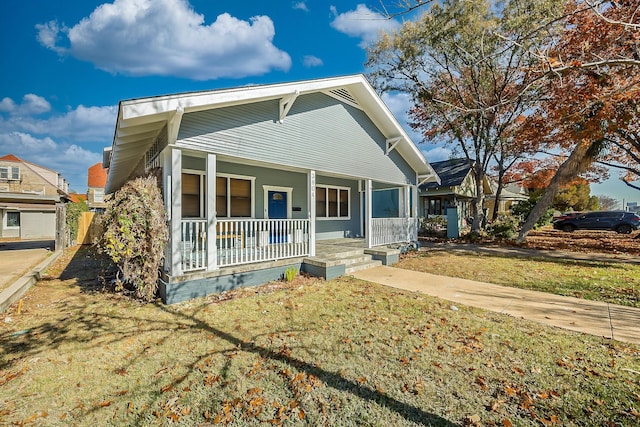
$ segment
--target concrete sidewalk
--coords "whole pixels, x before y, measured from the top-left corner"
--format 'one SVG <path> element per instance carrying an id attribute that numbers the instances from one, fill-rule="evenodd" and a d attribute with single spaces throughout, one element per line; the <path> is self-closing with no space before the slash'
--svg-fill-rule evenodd
<path id="1" fill-rule="evenodd" d="M 380 266 L 356 272 L 352 274 L 356 278 L 404 290 L 419 292 L 444 299 L 453 302 L 519 317 L 552 326 L 626 342 L 640 344 L 640 309 L 606 303 L 556 295 L 540 292 L 507 287 L 464 279 L 449 277 L 385 266 Z"/>
<path id="2" fill-rule="evenodd" d="M 29 241 L 21 241 L 19 242 L 0 242 L 0 313 L 5 311 L 11 304 L 21 298 L 28 289 L 39 280 L 41 273 L 62 254 L 62 251 L 50 251 L 53 246 L 53 241 Z"/>

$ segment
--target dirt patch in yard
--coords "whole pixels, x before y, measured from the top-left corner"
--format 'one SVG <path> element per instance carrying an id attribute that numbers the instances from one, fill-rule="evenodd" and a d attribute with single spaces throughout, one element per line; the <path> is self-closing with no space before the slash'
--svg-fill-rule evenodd
<path id="1" fill-rule="evenodd" d="M 549 228 L 530 232 L 523 246 L 526 247 L 540 249 L 554 249 L 581 252 L 599 252 L 613 254 L 627 254 L 640 255 L 640 233 L 634 233 L 629 235 L 606 231 L 577 231 L 570 233 L 563 232 Z"/>
<path id="2" fill-rule="evenodd" d="M 582 230 L 569 233 L 555 230 L 550 227 L 545 227 L 539 230 L 530 231 L 524 243 L 518 244 L 513 240 L 502 240 L 483 237 L 472 242 L 481 245 L 495 245 L 544 250 L 553 250 L 584 253 L 600 253 L 614 255 L 622 254 L 631 255 L 640 255 L 640 232 L 629 234 L 618 234 L 614 232 Z M 421 237 L 420 241 L 431 242 L 442 242 L 469 243 L 469 238 L 449 239 Z"/>

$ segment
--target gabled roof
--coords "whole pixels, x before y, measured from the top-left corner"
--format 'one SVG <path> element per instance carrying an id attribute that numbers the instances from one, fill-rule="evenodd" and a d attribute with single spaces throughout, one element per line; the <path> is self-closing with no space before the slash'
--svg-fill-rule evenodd
<path id="1" fill-rule="evenodd" d="M 348 76 L 286 83 L 187 93 L 120 101 L 114 137 L 110 157 L 104 166 L 109 168 L 106 192 L 111 192 L 123 185 L 142 157 L 148 150 L 164 126 L 168 126 L 169 142 L 174 143 L 182 115 L 188 113 L 270 100 L 280 100 L 280 120 L 284 120 L 295 98 L 300 95 L 321 92 L 364 111 L 387 139 L 390 149 L 395 149 L 424 180 L 438 180 L 437 175 L 419 150 L 362 74 Z"/>
<path id="2" fill-rule="evenodd" d="M 461 185 L 466 177 L 472 170 L 474 162 L 464 158 L 458 159 L 451 159 L 443 161 L 430 163 L 432 167 L 440 178 L 440 183 L 432 182 L 421 185 L 420 189 L 425 190 L 444 187 L 453 187 Z"/>
<path id="3" fill-rule="evenodd" d="M 106 186 L 107 178 L 107 172 L 102 166 L 102 162 L 95 164 L 88 168 L 88 181 L 87 183 L 88 187 L 99 188 L 103 188 Z"/>
<path id="4" fill-rule="evenodd" d="M 7 161 L 19 162 L 23 162 L 23 160 L 19 159 L 19 158 L 12 154 L 9 154 L 2 157 L 0 157 L 0 160 Z"/>

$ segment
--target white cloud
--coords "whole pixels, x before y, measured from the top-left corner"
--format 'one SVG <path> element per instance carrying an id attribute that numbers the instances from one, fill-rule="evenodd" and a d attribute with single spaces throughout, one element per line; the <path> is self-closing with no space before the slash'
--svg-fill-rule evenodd
<path id="1" fill-rule="evenodd" d="M 88 16 L 68 29 L 54 21 L 37 26 L 39 40 L 42 45 L 59 53 L 93 63 L 96 67 L 109 72 L 138 76 L 149 75 L 173 76 L 201 80 L 214 79 L 224 77 L 241 77 L 264 74 L 274 69 L 287 70 L 291 67 L 291 56 L 273 45 L 275 30 L 272 20 L 267 16 L 256 16 L 247 21 L 240 20 L 226 13 L 219 15 L 213 23 L 205 25 L 204 16 L 195 12 L 187 0 L 117 0 L 100 5 Z M 69 46 L 65 47 L 58 43 L 61 35 L 66 36 Z"/>
<path id="2" fill-rule="evenodd" d="M 51 106 L 47 100 L 37 95 L 29 94 L 24 96 L 22 104 L 16 104 L 11 98 L 4 98 L 0 103 L 0 111 L 9 113 L 9 117 L 5 119 L 0 114 L 0 133 L 20 132 L 37 135 L 48 135 L 54 138 L 64 138 L 71 141 L 80 143 L 95 142 L 110 142 L 113 136 L 113 130 L 116 120 L 117 106 L 86 107 L 82 105 L 63 114 L 51 114 Z M 42 117 L 43 113 L 50 113 L 46 117 Z"/>
<path id="3" fill-rule="evenodd" d="M 295 10 L 301 10 L 306 12 L 310 11 L 309 10 L 305 2 L 303 1 L 299 1 L 301 2 L 295 2 L 292 4 L 292 8 Z"/>
<path id="4" fill-rule="evenodd" d="M 44 98 L 34 94 L 25 94 L 22 103 L 18 105 L 10 98 L 6 97 L 0 101 L 0 112 L 6 112 L 12 115 L 21 116 L 25 115 L 40 114 L 47 112 L 51 110 L 51 106 L 48 101 Z"/>
<path id="5" fill-rule="evenodd" d="M 20 158 L 60 172 L 72 185 L 75 190 L 82 191 L 86 190 L 87 168 L 102 160 L 102 148 L 111 144 L 117 113 L 117 106 L 108 106 L 88 107 L 81 105 L 62 114 L 52 111 L 49 102 L 39 95 L 29 94 L 24 96 L 22 101 L 19 105 L 10 98 L 4 98 L 0 103 L 0 155 L 13 154 Z"/>
<path id="6" fill-rule="evenodd" d="M 373 42 L 377 40 L 380 31 L 389 32 L 399 27 L 401 23 L 392 19 L 388 19 L 381 13 L 372 11 L 365 4 L 358 4 L 355 10 L 348 11 L 343 13 L 338 13 L 336 6 L 331 6 L 331 11 L 335 17 L 330 25 L 338 31 L 353 37 L 362 39 L 359 46 L 365 48 Z"/>
<path id="7" fill-rule="evenodd" d="M 0 133 L 0 154 L 13 154 L 22 159 L 59 172 L 70 184 L 71 189 L 81 192 L 86 191 L 88 167 L 102 160 L 101 152 L 93 152 L 74 144 L 59 143 L 49 137 L 39 138 L 29 134 L 17 132 Z"/>
<path id="8" fill-rule="evenodd" d="M 428 162 L 435 162 L 447 160 L 451 158 L 452 152 L 451 150 L 441 146 L 438 146 L 429 150 L 425 150 L 425 146 L 421 146 L 423 153 Z"/>
<path id="9" fill-rule="evenodd" d="M 324 64 L 323 63 L 322 59 L 312 55 L 305 55 L 303 58 L 303 65 L 308 68 L 321 66 Z"/>
<path id="10" fill-rule="evenodd" d="M 49 137 L 41 138 L 37 138 L 29 134 L 18 132 L 13 132 L 5 134 L 0 134 L 0 153 L 8 153 L 10 152 L 20 157 L 18 153 L 23 154 L 35 154 L 44 151 L 48 151 L 56 148 L 55 142 Z"/>

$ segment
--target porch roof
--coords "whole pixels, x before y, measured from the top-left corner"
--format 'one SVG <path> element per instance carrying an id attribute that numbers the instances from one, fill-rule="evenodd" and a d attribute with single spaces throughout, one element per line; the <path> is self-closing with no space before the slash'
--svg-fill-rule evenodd
<path id="1" fill-rule="evenodd" d="M 421 182 L 439 182 L 438 176 L 426 159 L 363 75 L 359 74 L 347 76 L 269 85 L 252 86 L 208 91 L 185 93 L 120 101 L 111 154 L 105 157 L 104 167 L 109 169 L 106 189 L 107 193 L 113 192 L 123 185 L 156 139 L 163 128 L 167 126 L 169 137 L 169 143 L 174 143 L 178 132 L 182 115 L 188 113 L 276 99 L 280 100 L 280 119 L 285 121 L 288 110 L 298 95 L 320 92 L 324 93 L 365 112 L 387 139 L 388 151 L 396 150 L 419 176 Z"/>

